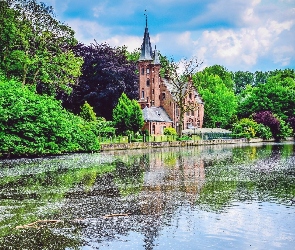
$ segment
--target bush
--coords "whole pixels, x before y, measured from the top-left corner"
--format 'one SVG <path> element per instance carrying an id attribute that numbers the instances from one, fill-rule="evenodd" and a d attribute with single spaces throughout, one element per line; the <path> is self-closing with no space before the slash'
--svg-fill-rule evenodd
<path id="1" fill-rule="evenodd" d="M 164 129 L 164 135 L 177 135 L 177 133 L 175 129 L 176 128 L 168 127 Z"/>
<path id="2" fill-rule="evenodd" d="M 258 112 L 253 115 L 253 119 L 258 123 L 262 124 L 270 128 L 272 135 L 276 140 L 280 140 L 284 139 L 289 136 L 292 136 L 292 128 L 282 119 L 270 111 L 262 111 Z"/>
<path id="3" fill-rule="evenodd" d="M 256 136 L 261 138 L 264 139 L 268 140 L 272 138 L 272 134 L 270 128 L 262 124 L 257 124 L 257 131 Z"/>
<path id="4" fill-rule="evenodd" d="M 233 124 L 232 132 L 234 137 L 241 138 L 249 138 L 247 139 L 253 138 L 256 136 L 257 130 L 257 126 L 258 126 L 257 122 L 256 122 L 251 119 L 247 118 L 244 118 L 237 122 L 238 123 Z"/>
<path id="5" fill-rule="evenodd" d="M 178 137 L 177 140 L 180 141 L 185 141 L 192 140 L 192 138 L 188 135 L 183 135 L 182 137 Z"/>
<path id="6" fill-rule="evenodd" d="M 80 117 L 76 116 L 62 108 L 61 103 L 52 97 L 45 95 L 39 95 L 20 83 L 13 80 L 9 81 L 0 76 L 0 156 L 11 156 L 58 154 L 68 152 L 94 151 L 99 150 L 99 143 L 97 138 L 93 131 L 93 126 Z"/>

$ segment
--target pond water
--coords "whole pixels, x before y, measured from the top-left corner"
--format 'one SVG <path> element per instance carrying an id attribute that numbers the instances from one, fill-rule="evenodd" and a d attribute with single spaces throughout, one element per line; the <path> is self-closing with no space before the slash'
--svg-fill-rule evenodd
<path id="1" fill-rule="evenodd" d="M 0 160 L 0 249 L 225 249 L 295 249 L 295 152 L 294 143 L 267 143 L 269 144 L 222 145 L 126 151 L 95 154 L 80 154 L 34 159 Z"/>

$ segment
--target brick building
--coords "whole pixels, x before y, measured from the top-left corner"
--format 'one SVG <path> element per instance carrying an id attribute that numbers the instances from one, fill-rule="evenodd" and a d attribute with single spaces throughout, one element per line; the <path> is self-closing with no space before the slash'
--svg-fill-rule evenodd
<path id="1" fill-rule="evenodd" d="M 157 49 L 152 50 L 148 29 L 146 20 L 146 24 L 143 41 L 141 48 L 141 54 L 138 61 L 139 79 L 139 99 L 138 101 L 142 109 L 145 122 L 143 129 L 148 130 L 150 134 L 157 135 L 163 134 L 164 128 L 169 127 L 177 128 L 179 120 L 179 109 L 176 104 L 172 92 L 172 85 L 167 78 L 161 78 L 160 73 L 161 64 Z M 187 112 L 184 117 L 183 129 L 195 127 L 196 128 L 202 128 L 204 113 L 204 105 L 196 89 L 193 87 L 193 91 L 187 94 L 186 100 L 196 104 L 196 110 Z M 188 87 L 192 85 L 191 79 L 187 84 Z"/>

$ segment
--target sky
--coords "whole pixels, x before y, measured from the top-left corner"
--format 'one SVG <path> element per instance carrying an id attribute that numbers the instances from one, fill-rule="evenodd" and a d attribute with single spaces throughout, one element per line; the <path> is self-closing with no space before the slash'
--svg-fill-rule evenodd
<path id="1" fill-rule="evenodd" d="M 127 45 L 129 52 L 140 47 L 143 39 L 145 24 L 145 9 L 148 17 L 148 25 L 152 47 L 156 45 L 161 54 L 175 61 L 197 57 L 199 61 L 203 62 L 202 67 L 211 66 L 216 64 L 221 65 L 232 71 L 242 70 L 251 72 L 290 68 L 295 69 L 295 0 L 154 0 L 42 0 L 45 4 L 53 6 L 57 19 L 69 25 L 76 33 L 76 39 L 85 44 L 91 44 L 95 40 L 99 43 L 107 43 L 113 46 Z"/>

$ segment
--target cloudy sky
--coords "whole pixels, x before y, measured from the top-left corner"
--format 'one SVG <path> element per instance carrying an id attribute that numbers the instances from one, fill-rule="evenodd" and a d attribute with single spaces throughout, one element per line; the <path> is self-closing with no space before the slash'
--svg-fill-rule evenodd
<path id="1" fill-rule="evenodd" d="M 156 45 L 163 55 L 176 60 L 195 56 L 203 62 L 203 66 L 218 64 L 225 66 L 229 70 L 234 71 L 241 70 L 253 72 L 257 70 L 267 71 L 276 69 L 291 68 L 295 69 L 295 0 L 180 0 L 62 0 L 41 0 L 46 4 L 54 7 L 57 19 L 66 23 L 75 30 L 77 39 L 84 43 L 89 44 L 95 40 L 100 43 L 106 42 L 113 46 L 126 45 L 130 51 L 141 46 L 145 24 L 144 13 L 147 9 L 148 23 L 152 46 Z"/>

